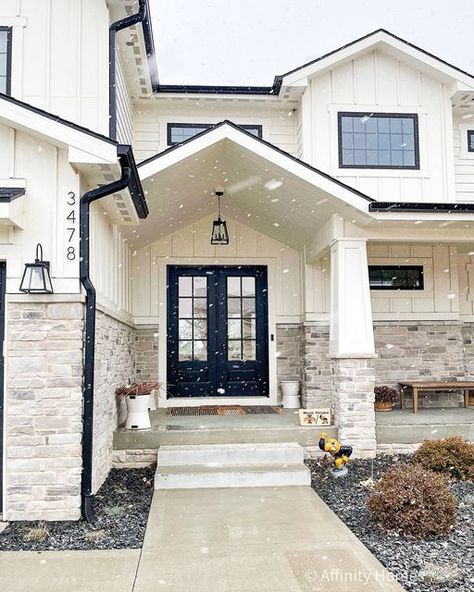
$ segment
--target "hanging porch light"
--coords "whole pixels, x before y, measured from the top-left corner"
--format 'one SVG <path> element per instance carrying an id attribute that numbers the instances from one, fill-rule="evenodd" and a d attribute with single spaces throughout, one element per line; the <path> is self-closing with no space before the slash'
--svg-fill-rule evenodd
<path id="1" fill-rule="evenodd" d="M 215 245 L 229 245 L 229 236 L 227 228 L 226 221 L 221 218 L 220 204 L 220 200 L 224 193 L 223 189 L 215 189 L 215 195 L 217 196 L 218 204 L 218 216 L 217 220 L 213 220 L 213 224 L 210 244 Z"/>
<path id="2" fill-rule="evenodd" d="M 20 286 L 20 291 L 24 293 L 33 294 L 48 294 L 53 293 L 52 284 L 50 274 L 50 263 L 47 261 L 43 261 L 43 252 L 42 245 L 38 242 L 36 249 L 36 257 L 34 263 L 26 263 Z"/>

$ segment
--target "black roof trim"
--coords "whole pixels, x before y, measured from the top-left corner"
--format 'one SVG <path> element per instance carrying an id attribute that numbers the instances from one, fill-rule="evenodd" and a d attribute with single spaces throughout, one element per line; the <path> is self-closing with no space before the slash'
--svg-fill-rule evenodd
<path id="1" fill-rule="evenodd" d="M 26 191 L 25 188 L 9 187 L 0 187 L 0 203 L 8 203 L 12 201 L 25 194 Z"/>
<path id="2" fill-rule="evenodd" d="M 192 137 L 178 144 L 176 144 L 161 152 L 140 162 L 137 166 L 140 167 L 153 161 L 179 148 L 184 145 L 192 142 L 199 138 L 224 125 L 228 125 L 256 141 L 261 143 L 312 171 L 331 181 L 371 203 L 376 200 L 324 172 L 301 160 L 267 141 L 252 134 L 238 125 L 229 120 L 224 120 L 215 124 Z"/>
<path id="3" fill-rule="evenodd" d="M 145 18 L 142 22 L 142 27 L 145 47 L 151 84 L 154 93 L 159 87 L 159 79 L 157 65 L 153 32 L 151 21 L 151 13 L 149 4 L 149 0 L 145 0 L 146 14 Z"/>
<path id="4" fill-rule="evenodd" d="M 65 119 L 59 116 L 19 100 L 11 96 L 0 93 L 0 99 L 9 102 L 41 116 L 71 128 L 100 140 L 104 141 L 113 145 L 118 145 L 118 143 L 106 136 L 82 126 Z"/>
<path id="5" fill-rule="evenodd" d="M 145 219 L 149 213 L 144 191 L 139 176 L 136 163 L 134 157 L 132 148 L 130 145 L 120 144 L 117 149 L 117 152 L 121 165 L 129 167 L 131 172 L 128 188 L 130 192 L 137 214 L 140 219 Z"/>
<path id="6" fill-rule="evenodd" d="M 222 86 L 178 85 L 159 85 L 153 89 L 155 93 L 182 93 L 213 94 L 239 94 L 262 95 L 270 95 L 274 96 L 279 94 L 282 84 L 283 78 L 300 70 L 316 63 L 379 33 L 383 33 L 411 47 L 429 57 L 473 79 L 474 75 L 465 71 L 458 67 L 394 34 L 383 28 L 379 28 L 365 35 L 342 46 L 289 71 L 281 75 L 275 76 L 272 87 L 256 86 Z"/>
<path id="7" fill-rule="evenodd" d="M 380 202 L 374 201 L 369 206 L 369 212 L 390 212 L 394 211 L 401 212 L 414 212 L 425 213 L 429 212 L 442 213 L 474 213 L 474 203 L 435 203 L 413 202 Z"/>

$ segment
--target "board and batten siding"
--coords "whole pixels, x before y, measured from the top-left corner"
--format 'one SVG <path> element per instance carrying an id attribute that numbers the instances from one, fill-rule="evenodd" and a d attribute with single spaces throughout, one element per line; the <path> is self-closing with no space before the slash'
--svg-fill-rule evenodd
<path id="1" fill-rule="evenodd" d="M 455 174 L 456 200 L 460 202 L 474 202 L 474 152 L 468 152 L 468 130 L 474 130 L 474 119 L 464 118 L 466 119 L 454 117 L 454 158 Z"/>
<path id="2" fill-rule="evenodd" d="M 297 110 L 298 103 L 294 101 L 282 106 L 281 101 L 251 101 L 247 99 L 238 100 L 224 99 L 196 99 L 179 98 L 175 99 L 161 99 L 141 100 L 134 103 L 134 138 L 133 145 L 136 161 L 140 162 L 168 148 L 167 139 L 167 123 L 194 123 L 215 124 L 225 119 L 237 124 L 262 125 L 262 137 L 266 140 L 292 155 L 297 156 L 297 139 L 296 130 Z"/>
<path id="3" fill-rule="evenodd" d="M 14 97 L 102 133 L 108 134 L 108 38 L 109 14 L 105 0 L 0 0 L 0 26 L 6 22 L 13 27 L 12 42 L 12 93 Z"/>
<path id="4" fill-rule="evenodd" d="M 305 138 L 302 158 L 319 168 L 374 198 L 384 201 L 449 201 L 454 199 L 454 171 L 452 155 L 452 107 L 447 89 L 437 80 L 375 49 L 313 77 L 304 93 L 301 104 Z M 377 113 L 418 113 L 420 142 L 420 170 L 339 169 L 338 146 L 338 126 L 337 115 L 339 111 Z M 306 137 L 306 128 L 310 127 L 310 139 Z"/>
<path id="5" fill-rule="evenodd" d="M 462 318 L 467 321 L 474 322 L 474 255 L 472 249 L 470 250 L 466 247 L 458 247 L 458 264 L 459 286 L 459 291 L 460 313 Z"/>
<path id="6" fill-rule="evenodd" d="M 134 319 L 137 324 L 148 324 L 157 323 L 161 305 L 164 306 L 166 286 L 159 283 L 159 263 L 174 262 L 185 265 L 216 264 L 237 264 L 254 260 L 256 265 L 271 262 L 272 268 L 269 272 L 269 289 L 274 308 L 276 322 L 299 322 L 301 311 L 301 287 L 300 256 L 298 252 L 232 220 L 227 221 L 230 238 L 230 245 L 218 247 L 210 245 L 209 237 L 212 226 L 212 216 L 202 220 L 180 230 L 150 245 L 132 253 L 132 308 Z"/>
<path id="7" fill-rule="evenodd" d="M 116 54 L 116 105 L 117 141 L 126 144 L 132 144 L 133 134 L 133 110 L 129 90 L 127 84 L 119 51 L 117 49 Z"/>

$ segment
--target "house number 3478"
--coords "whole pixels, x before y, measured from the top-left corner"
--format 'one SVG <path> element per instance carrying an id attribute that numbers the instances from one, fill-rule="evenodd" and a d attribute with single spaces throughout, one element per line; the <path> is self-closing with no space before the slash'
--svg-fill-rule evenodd
<path id="1" fill-rule="evenodd" d="M 70 212 L 68 207 L 66 218 L 66 224 L 68 225 L 66 229 L 67 233 L 66 258 L 70 261 L 75 260 L 76 254 L 74 245 L 71 245 L 73 239 L 76 232 L 76 216 L 75 209 L 70 209 Z M 73 191 L 69 191 L 67 195 L 67 205 L 73 208 L 76 204 L 76 196 Z"/>

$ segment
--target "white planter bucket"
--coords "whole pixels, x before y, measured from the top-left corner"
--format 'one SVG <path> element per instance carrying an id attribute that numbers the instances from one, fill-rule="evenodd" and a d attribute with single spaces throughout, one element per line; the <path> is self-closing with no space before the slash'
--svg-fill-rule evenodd
<path id="1" fill-rule="evenodd" d="M 299 381 L 280 381 L 280 385 L 282 392 L 283 397 L 282 400 L 282 404 L 283 408 L 294 409 L 300 409 L 299 385 Z"/>
<path id="2" fill-rule="evenodd" d="M 127 420 L 126 418 L 125 428 L 135 430 L 151 428 L 151 425 L 148 411 L 150 402 L 150 394 L 146 395 L 128 395 L 126 398 L 127 412 Z"/>

